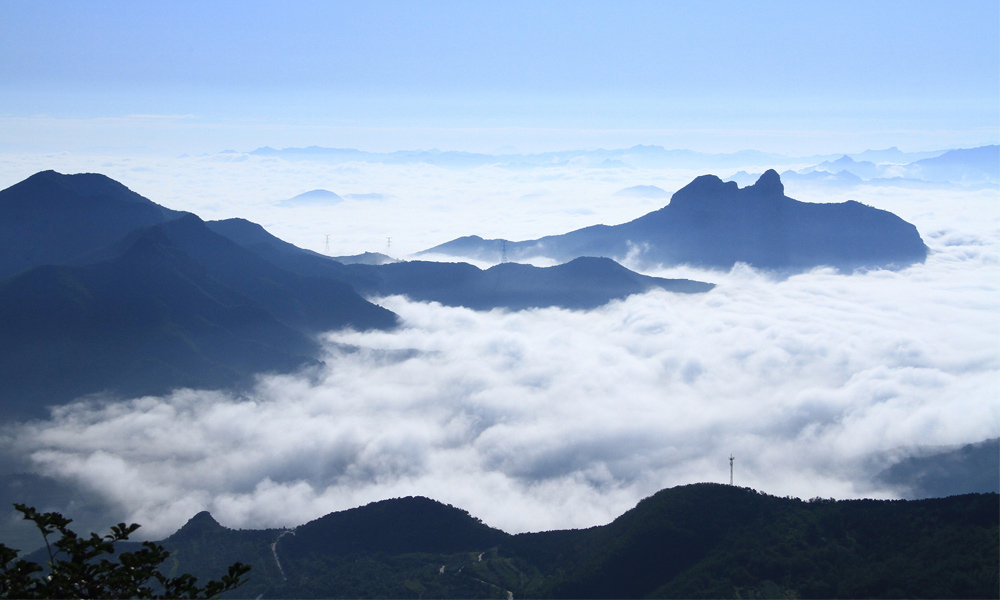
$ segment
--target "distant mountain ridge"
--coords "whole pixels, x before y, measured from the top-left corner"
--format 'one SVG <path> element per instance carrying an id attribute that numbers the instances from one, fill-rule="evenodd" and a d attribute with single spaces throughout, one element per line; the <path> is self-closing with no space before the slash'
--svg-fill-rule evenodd
<path id="1" fill-rule="evenodd" d="M 263 147 L 250 151 L 249 155 L 278 157 L 289 160 L 308 160 L 334 163 L 361 162 L 392 164 L 408 164 L 421 163 L 445 167 L 462 168 L 495 165 L 513 168 L 575 165 L 600 168 L 660 168 L 664 167 L 704 169 L 707 165 L 716 168 L 802 164 L 837 160 L 842 154 L 799 157 L 749 150 L 727 153 L 707 153 L 684 149 L 669 149 L 655 145 L 637 145 L 629 148 L 554 151 L 538 153 L 485 153 L 460 151 L 424 150 L 406 150 L 391 152 L 376 152 L 347 148 L 332 148 L 316 146 L 279 148 Z M 942 155 L 946 150 L 919 152 L 905 152 L 893 147 L 885 150 L 869 150 L 849 156 L 857 160 L 901 164 Z"/>
<path id="2" fill-rule="evenodd" d="M 414 300 L 437 302 L 449 306 L 461 306 L 481 310 L 496 308 L 519 309 L 554 306 L 573 309 L 595 308 L 614 300 L 655 289 L 679 293 L 702 293 L 712 290 L 713 284 L 683 279 L 669 279 L 646 276 L 631 271 L 608 259 L 584 257 L 563 264 L 545 268 L 513 263 L 499 264 L 485 270 L 466 263 L 411 261 L 376 264 L 354 262 L 345 265 L 318 254 L 300 249 L 269 234 L 258 225 L 241 219 L 231 219 L 208 224 L 238 243 L 288 270 L 305 275 L 334 278 L 348 283 L 358 292 L 371 296 L 404 295 Z"/>
<path id="3" fill-rule="evenodd" d="M 377 255 L 352 257 L 348 265 L 277 239 L 255 223 L 239 219 L 206 223 L 193 214 L 167 210 L 101 174 L 63 175 L 48 170 L 0 192 L 0 228 L 11 235 L 0 241 L 10 253 L 0 257 L 6 275 L 0 278 L 0 405 L 9 419 L 43 416 L 48 408 L 89 394 L 108 393 L 114 397 L 163 394 L 180 387 L 215 388 L 248 386 L 258 374 L 290 371 L 317 363 L 320 349 L 315 334 L 338 329 L 389 329 L 397 326 L 397 316 L 361 297 L 400 294 L 419 300 L 478 309 L 547 307 L 592 308 L 619 298 L 657 288 L 686 293 L 709 291 L 712 284 L 645 277 L 607 260 L 588 259 L 545 269 L 507 263 L 485 271 L 464 263 L 393 262 Z"/>
<path id="4" fill-rule="evenodd" d="M 700 176 L 673 195 L 667 207 L 617 226 L 597 225 L 564 234 L 505 244 L 507 254 L 517 260 L 543 256 L 562 261 L 581 256 L 602 256 L 635 261 L 648 266 L 688 264 L 692 266 L 729 269 L 738 261 L 774 271 L 795 272 L 826 265 L 847 271 L 863 267 L 901 267 L 924 261 L 928 251 L 915 227 L 895 215 L 852 201 L 836 204 L 815 204 L 800 202 L 785 196 L 780 177 L 774 170 L 768 170 L 753 185 L 742 188 L 711 175 Z M 484 259 L 495 256 L 502 242 L 468 235 L 421 252 Z"/>
<path id="5" fill-rule="evenodd" d="M 301 206 L 332 206 L 343 202 L 343 198 L 336 193 L 323 189 L 315 189 L 295 196 L 279 203 L 280 206 L 294 207 Z"/>
<path id="6" fill-rule="evenodd" d="M 892 156 L 885 156 L 880 153 L 862 153 L 875 160 L 859 160 L 849 155 L 844 155 L 835 160 L 828 160 L 804 169 L 783 171 L 780 176 L 788 181 L 815 183 L 840 187 L 871 186 L 887 186 L 930 189 L 956 186 L 971 189 L 996 189 L 1000 181 L 1000 146 L 990 145 L 975 148 L 950 150 L 946 152 L 912 161 L 891 160 Z M 750 184 L 758 176 L 741 170 L 729 178 L 741 185 Z"/>

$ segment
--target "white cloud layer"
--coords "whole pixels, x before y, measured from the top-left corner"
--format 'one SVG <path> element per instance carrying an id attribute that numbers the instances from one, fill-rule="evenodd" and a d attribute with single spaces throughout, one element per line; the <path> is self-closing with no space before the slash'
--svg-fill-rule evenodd
<path id="1" fill-rule="evenodd" d="M 927 262 L 899 272 L 875 271 L 848 276 L 820 270 L 778 281 L 740 265 L 728 273 L 673 269 L 656 274 L 714 281 L 719 287 L 705 295 L 644 294 L 592 311 L 539 310 L 477 312 L 391 297 L 381 302 L 402 316 L 405 326 L 393 333 L 329 333 L 326 369 L 290 376 L 266 377 L 246 396 L 189 390 L 112 404 L 79 403 L 56 410 L 50 419 L 7 430 L 7 441 L 24 450 L 41 473 L 82 482 L 104 495 L 153 536 L 168 534 L 201 509 L 232 527 L 286 526 L 382 498 L 420 494 L 459 506 L 510 532 L 595 525 L 607 522 L 662 487 L 701 481 L 728 481 L 728 455 L 736 455 L 736 483 L 777 495 L 890 498 L 894 492 L 872 484 L 872 475 L 917 445 L 955 445 L 1000 436 L 1000 319 L 1000 214 L 996 191 L 919 192 L 880 189 L 858 199 L 896 212 L 917 225 L 933 252 Z M 302 190 L 323 187 L 342 193 L 387 193 L 375 217 L 399 208 L 410 183 L 424 210 L 413 209 L 411 228 L 458 214 L 463 233 L 517 235 L 474 228 L 476 222 L 500 229 L 514 220 L 490 221 L 491 193 L 511 199 L 549 185 L 549 204 L 511 204 L 541 220 L 547 210 L 560 216 L 541 234 L 566 231 L 574 208 L 597 207 L 581 224 L 603 220 L 623 183 L 676 188 L 647 174 L 560 169 L 501 175 L 499 168 L 460 171 L 370 165 L 359 167 L 354 187 L 317 178 L 298 181 Z M 271 208 L 263 199 L 287 197 L 302 165 L 278 165 L 212 206 L 199 196 L 182 205 L 148 194 L 156 201 L 210 217 L 270 215 L 285 220 L 279 229 L 309 226 L 306 218 Z M 201 164 L 205 185 L 217 190 L 249 171 Z M 236 192 L 269 179 L 280 181 L 241 207 Z M 788 195 L 810 201 L 842 200 L 817 189 L 801 188 Z M 373 216 L 360 208 L 349 216 L 364 230 Z M 189 173 L 184 190 L 197 189 L 199 178 Z M 603 176 L 608 198 L 592 191 Z M 464 198 L 470 189 L 484 189 L 482 198 Z"/>
<path id="2" fill-rule="evenodd" d="M 319 252 L 325 250 L 326 235 L 330 235 L 330 254 L 338 257 L 368 251 L 386 251 L 386 237 L 392 237 L 391 254 L 402 257 L 464 235 L 475 234 L 490 238 L 529 239 L 592 225 L 597 221 L 615 225 L 664 206 L 664 199 L 615 197 L 616 191 L 631 185 L 655 185 L 672 192 L 707 171 L 672 169 L 592 168 L 574 164 L 542 168 L 513 169 L 491 166 L 468 169 L 453 169 L 422 164 L 329 163 L 234 154 L 174 158 L 98 156 L 63 154 L 0 156 L 0 190 L 41 170 L 52 169 L 65 173 L 100 172 L 123 183 L 131 189 L 169 208 L 191 211 L 208 220 L 241 217 L 259 223 L 283 240 Z M 334 207 L 280 207 L 278 202 L 320 187 L 348 199 Z M 388 199 L 379 201 L 348 198 L 355 194 L 384 194 Z"/>
<path id="3" fill-rule="evenodd" d="M 78 404 L 58 410 L 50 420 L 18 429 L 16 442 L 44 473 L 83 481 L 119 504 L 152 532 L 168 533 L 200 509 L 208 509 L 229 526 L 294 525 L 332 511 L 387 497 L 421 494 L 461 506 L 494 525 L 512 531 L 586 526 L 606 522 L 659 488 L 691 482 L 727 480 L 728 453 L 736 454 L 736 482 L 772 493 L 812 497 L 892 496 L 892 490 L 874 488 L 870 477 L 909 446 L 963 444 L 999 435 L 997 289 L 977 272 L 997 258 L 963 259 L 961 253 L 934 256 L 927 264 L 898 273 L 878 271 L 849 277 L 820 271 L 776 282 L 742 267 L 722 277 L 715 291 L 696 297 L 651 292 L 589 312 L 546 310 L 480 313 L 389 298 L 383 302 L 404 317 L 405 327 L 397 333 L 332 333 L 326 370 L 299 376 L 268 377 L 248 396 L 193 391 L 102 406 Z M 343 351 L 338 344 L 357 345 L 358 351 Z"/>

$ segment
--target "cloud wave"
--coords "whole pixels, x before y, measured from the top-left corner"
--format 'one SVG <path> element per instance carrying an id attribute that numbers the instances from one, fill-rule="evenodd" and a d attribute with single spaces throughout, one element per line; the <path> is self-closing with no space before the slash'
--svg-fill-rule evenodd
<path id="1" fill-rule="evenodd" d="M 895 491 L 872 483 L 874 474 L 918 445 L 956 445 L 1000 435 L 998 323 L 994 316 L 1000 293 L 995 245 L 941 233 L 929 262 L 900 272 L 876 271 L 848 276 L 820 270 L 778 281 L 740 265 L 728 273 L 699 273 L 720 284 L 709 294 L 691 296 L 652 291 L 588 312 L 555 309 L 479 312 L 387 297 L 381 302 L 404 317 L 404 328 L 392 333 L 328 333 L 326 367 L 292 376 L 264 377 L 249 395 L 182 390 L 165 397 L 104 404 L 83 402 L 60 408 L 46 421 L 29 424 L 8 433 L 42 473 L 80 482 L 100 492 L 153 534 L 168 534 L 196 512 L 207 508 L 229 527 L 291 526 L 329 512 L 388 497 L 421 494 L 461 506 L 493 525 L 512 532 L 586 526 L 607 522 L 658 488 L 698 481 L 728 481 L 728 454 L 736 455 L 736 482 L 778 495 L 893 498 Z"/>

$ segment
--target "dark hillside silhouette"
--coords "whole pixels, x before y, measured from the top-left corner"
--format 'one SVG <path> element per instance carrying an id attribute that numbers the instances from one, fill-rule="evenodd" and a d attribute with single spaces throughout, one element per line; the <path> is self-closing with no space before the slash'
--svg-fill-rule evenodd
<path id="1" fill-rule="evenodd" d="M 101 250 L 125 237 L 131 231 L 179 217 L 182 213 L 163 208 L 104 175 L 96 174 L 63 175 L 53 171 L 43 171 L 0 192 L 0 280 L 32 267 L 55 264 L 59 265 L 92 262 L 101 257 Z"/>
<path id="2" fill-rule="evenodd" d="M 501 307 L 515 310 L 527 308 L 555 306 L 574 309 L 589 309 L 635 294 L 657 289 L 681 293 L 700 293 L 712 290 L 712 284 L 688 280 L 650 277 L 633 272 L 608 259 L 587 257 L 577 259 L 565 264 L 545 268 L 513 263 L 500 264 L 484 270 L 466 263 L 403 261 L 384 264 L 343 264 L 324 256 L 298 248 L 271 235 L 258 225 L 245 220 L 232 219 L 208 223 L 209 227 L 287 270 L 306 275 L 329 278 L 349 283 L 360 293 L 372 296 L 405 295 L 416 301 L 431 301 L 450 306 L 461 306 L 484 310 Z"/>
<path id="3" fill-rule="evenodd" d="M 698 484 L 665 489 L 647 498 L 609 524 L 591 528 L 510 535 L 482 523 L 464 511 L 426 498 L 397 498 L 331 514 L 288 531 L 229 531 L 204 512 L 162 543 L 177 552 L 179 568 L 190 571 L 194 562 L 207 572 L 228 561 L 265 561 L 251 572 L 248 587 L 268 597 L 462 597 L 613 598 L 670 597 L 741 598 L 778 597 L 821 598 L 995 598 L 1000 580 L 1000 500 L 996 494 L 976 494 L 918 501 L 796 499 L 770 496 L 750 489 L 718 484 Z"/>

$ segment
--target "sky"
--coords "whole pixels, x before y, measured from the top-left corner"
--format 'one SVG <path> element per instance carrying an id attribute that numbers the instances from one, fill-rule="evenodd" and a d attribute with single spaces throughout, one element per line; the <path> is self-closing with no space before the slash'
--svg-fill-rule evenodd
<path id="1" fill-rule="evenodd" d="M 719 152 L 748 148 L 805 154 L 900 145 L 906 151 L 996 144 L 1000 119 L 1000 11 L 995 2 L 589 2 L 315 2 L 27 3 L 6 0 L 0 5 L 0 140 L 0 151 L 78 151 L 111 148 L 174 154 L 314 145 L 384 151 L 432 147 L 487 152 L 510 147 L 522 152 L 647 144 Z"/>
<path id="2" fill-rule="evenodd" d="M 529 239 L 599 223 L 621 223 L 662 207 L 666 199 L 615 195 L 635 185 L 656 185 L 670 194 L 706 171 L 727 177 L 740 167 L 600 166 L 571 161 L 553 166 L 450 168 L 423 164 L 335 163 L 247 155 L 254 147 L 349 147 L 382 152 L 426 148 L 509 153 L 652 144 L 721 154 L 750 149 L 798 156 L 845 153 L 896 146 L 908 152 L 1000 143 L 1000 9 L 996 2 L 575 2 L 69 3 L 0 2 L 0 188 L 43 170 L 104 173 L 157 203 L 212 219 L 245 217 L 303 248 L 345 255 L 371 250 L 405 256 L 462 235 Z M 648 274 L 712 281 L 718 287 L 703 296 L 644 293 L 593 311 L 538 310 L 477 312 L 396 298 L 376 299 L 402 316 L 402 328 L 392 333 L 329 332 L 322 370 L 261 378 L 246 394 L 197 390 L 111 402 L 85 398 L 39 421 L 0 428 L 0 445 L 26 469 L 83 485 L 152 537 L 167 535 L 203 509 L 231 528 L 292 526 L 333 511 L 395 496 L 424 495 L 458 506 L 510 532 L 604 524 L 660 488 L 702 481 L 728 482 L 730 453 L 736 454 L 736 483 L 782 496 L 897 497 L 904 492 L 877 482 L 878 472 L 904 457 L 1000 436 L 1000 197 L 995 186 L 827 186 L 786 181 L 786 195 L 809 202 L 861 201 L 914 223 L 931 252 L 925 265 L 844 275 L 821 269 L 782 279 L 739 264 L 730 271 L 651 269 Z M 334 207 L 281 207 L 280 201 L 319 187 L 347 198 Z M 779 169 L 810 166 L 793 158 Z"/>

